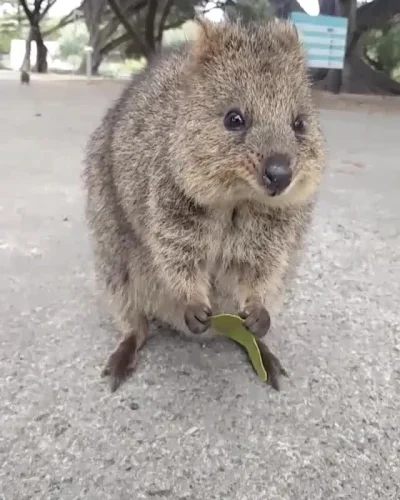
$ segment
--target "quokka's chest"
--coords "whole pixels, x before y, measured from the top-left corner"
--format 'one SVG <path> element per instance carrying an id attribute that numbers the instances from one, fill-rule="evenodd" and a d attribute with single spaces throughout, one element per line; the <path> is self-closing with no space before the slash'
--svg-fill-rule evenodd
<path id="1" fill-rule="evenodd" d="M 206 258 L 209 269 L 213 269 L 215 273 L 220 274 L 238 267 L 260 265 L 263 261 L 267 263 L 272 261 L 283 253 L 287 253 L 296 243 L 298 237 L 294 221 L 287 218 L 283 220 L 271 217 L 269 213 L 253 213 L 243 210 L 243 212 L 232 213 L 229 218 L 226 216 L 212 219 L 209 224 L 207 233 L 208 249 Z"/>

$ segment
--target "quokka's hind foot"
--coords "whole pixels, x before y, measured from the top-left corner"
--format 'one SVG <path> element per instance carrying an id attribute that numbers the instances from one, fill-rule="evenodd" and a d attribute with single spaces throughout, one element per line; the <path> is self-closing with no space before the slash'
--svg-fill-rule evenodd
<path id="1" fill-rule="evenodd" d="M 110 386 L 111 392 L 115 392 L 119 387 L 133 372 L 137 364 L 139 351 L 147 341 L 149 326 L 146 318 L 142 318 L 139 327 L 130 331 L 129 333 L 125 335 L 114 351 L 109 357 L 107 362 L 101 374 L 102 378 L 108 376 L 110 379 Z"/>
<path id="2" fill-rule="evenodd" d="M 288 377 L 288 373 L 286 371 L 282 366 L 278 358 L 273 354 L 265 343 L 257 339 L 257 343 L 260 350 L 261 357 L 268 376 L 267 383 L 272 386 L 272 388 L 279 392 L 280 388 L 280 380 L 282 376 Z"/>

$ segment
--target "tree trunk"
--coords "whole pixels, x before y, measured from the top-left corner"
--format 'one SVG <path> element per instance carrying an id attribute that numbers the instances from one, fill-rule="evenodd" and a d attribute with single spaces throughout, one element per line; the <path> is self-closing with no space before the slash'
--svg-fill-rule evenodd
<path id="1" fill-rule="evenodd" d="M 346 54 L 344 62 L 344 66 L 342 70 L 332 70 L 330 77 L 330 89 L 333 93 L 338 94 L 342 91 L 349 91 L 351 84 L 351 70 L 348 63 L 348 50 L 355 30 L 356 24 L 357 0 L 339 0 L 339 15 L 348 19 L 348 25 L 346 43 Z"/>
<path id="2" fill-rule="evenodd" d="M 91 75 L 96 76 L 98 76 L 99 72 L 99 68 L 102 62 L 102 57 L 100 56 L 96 59 L 92 59 L 92 62 Z M 86 57 L 87 56 L 83 57 L 77 72 L 80 75 L 85 75 L 87 70 L 86 69 Z"/>
<path id="3" fill-rule="evenodd" d="M 91 72 L 93 75 L 97 75 L 104 55 L 101 52 L 101 48 L 105 38 L 109 37 L 117 28 L 119 23 L 115 21 L 109 21 L 105 27 L 101 28 L 101 22 L 107 4 L 107 0 L 86 0 L 83 4 L 83 10 L 85 23 L 89 33 L 89 40 L 88 45 L 93 48 L 92 57 L 92 65 Z M 77 72 L 80 74 L 86 74 L 86 54 L 84 54 Z"/>
<path id="4" fill-rule="evenodd" d="M 91 74 L 96 76 L 97 75 L 98 75 L 100 65 L 101 65 L 103 58 L 103 56 L 100 51 L 99 48 L 98 44 L 93 45 L 95 46 L 91 45 L 94 49 L 92 53 L 91 60 Z M 80 65 L 77 71 L 79 75 L 80 74 L 86 74 L 86 54 L 83 55 Z"/>
<path id="5" fill-rule="evenodd" d="M 101 64 L 102 60 L 102 56 L 100 54 L 97 59 L 92 63 L 92 74 L 94 75 L 98 75 L 99 71 L 99 68 Z"/>
<path id="6" fill-rule="evenodd" d="M 25 49 L 25 53 L 23 61 L 21 66 L 21 70 L 23 70 L 29 73 L 31 69 L 31 45 L 33 38 L 33 32 L 32 28 L 30 28 L 28 36 L 26 40 Z"/>
<path id="7" fill-rule="evenodd" d="M 42 38 L 40 36 L 40 38 L 36 40 L 37 52 L 35 71 L 39 73 L 47 73 L 48 69 L 47 59 L 47 55 L 48 51 L 44 43 Z"/>
<path id="8" fill-rule="evenodd" d="M 37 50 L 36 51 L 36 63 L 34 67 L 34 71 L 41 73 L 47 73 L 48 68 L 47 59 L 47 54 L 48 50 L 44 43 L 42 35 L 40 29 L 39 24 L 31 25 L 32 39 L 35 41 Z"/>
<path id="9" fill-rule="evenodd" d="M 363 46 L 364 46 L 363 37 L 370 29 L 375 29 L 384 27 L 395 15 L 400 13 L 400 2 L 397 0 L 373 0 L 372 2 L 363 4 L 358 7 L 355 14 L 350 10 L 349 14 L 354 20 L 354 24 L 349 26 L 349 33 L 347 41 L 344 70 L 340 80 L 335 74 L 335 70 L 329 71 L 328 76 L 316 84 L 317 88 L 336 91 L 340 90 L 352 93 L 371 93 L 387 95 L 400 95 L 400 84 L 381 72 L 375 70 L 362 60 Z M 351 0 L 339 0 L 343 9 L 346 2 L 346 8 L 340 12 L 336 9 L 337 15 L 346 15 L 346 9 L 351 9 L 356 7 L 350 4 Z"/>

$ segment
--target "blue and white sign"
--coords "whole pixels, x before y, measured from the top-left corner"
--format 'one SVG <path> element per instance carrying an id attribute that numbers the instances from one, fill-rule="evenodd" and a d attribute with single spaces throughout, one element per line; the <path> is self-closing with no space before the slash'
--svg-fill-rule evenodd
<path id="1" fill-rule="evenodd" d="M 344 64 L 344 57 L 346 45 L 348 18 L 323 15 L 315 16 L 311 16 L 307 14 L 298 12 L 293 12 L 291 16 L 291 20 L 297 27 L 299 35 L 308 55 L 308 64 L 310 68 L 319 68 L 342 69 Z"/>

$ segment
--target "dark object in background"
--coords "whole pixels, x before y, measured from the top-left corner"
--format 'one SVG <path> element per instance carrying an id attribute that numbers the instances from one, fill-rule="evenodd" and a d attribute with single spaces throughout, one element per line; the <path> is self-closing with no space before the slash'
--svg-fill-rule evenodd
<path id="1" fill-rule="evenodd" d="M 29 84 L 30 80 L 30 76 L 28 72 L 24 70 L 21 70 L 21 73 L 20 78 L 21 84 Z"/>

